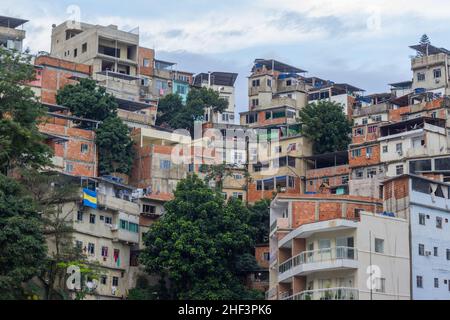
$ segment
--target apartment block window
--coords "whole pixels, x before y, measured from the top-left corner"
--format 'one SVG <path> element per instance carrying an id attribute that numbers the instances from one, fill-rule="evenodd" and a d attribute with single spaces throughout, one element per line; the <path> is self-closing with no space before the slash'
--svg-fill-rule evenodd
<path id="1" fill-rule="evenodd" d="M 373 121 L 376 122 L 381 122 L 382 120 L 382 116 L 380 115 L 376 115 L 375 117 L 374 115 Z"/>
<path id="2" fill-rule="evenodd" d="M 421 225 L 425 225 L 426 223 L 426 218 L 425 214 L 419 213 L 419 224 Z"/>
<path id="3" fill-rule="evenodd" d="M 260 85 L 260 81 L 258 78 L 257 80 L 253 80 L 252 82 L 252 86 L 255 87 L 259 87 Z"/>
<path id="4" fill-rule="evenodd" d="M 425 254 L 425 246 L 423 244 L 419 244 L 418 251 L 418 252 L 420 256 L 424 256 Z"/>
<path id="5" fill-rule="evenodd" d="M 82 211 L 78 211 L 77 214 L 77 221 L 82 222 L 83 220 L 83 213 Z"/>
<path id="6" fill-rule="evenodd" d="M 436 217 L 436 228 L 441 229 L 442 229 L 442 218 L 440 217 Z"/>
<path id="7" fill-rule="evenodd" d="M 378 253 L 384 253 L 384 239 L 375 238 L 375 252 Z"/>
<path id="8" fill-rule="evenodd" d="M 417 288 L 423 288 L 423 277 L 421 276 L 417 276 L 416 278 L 416 282 Z"/>
<path id="9" fill-rule="evenodd" d="M 78 49 L 74 49 L 74 57 L 76 58 L 78 54 Z"/>
<path id="10" fill-rule="evenodd" d="M 434 278 L 434 286 L 435 288 L 439 288 L 439 279 L 438 278 Z"/>
<path id="11" fill-rule="evenodd" d="M 364 176 L 364 171 L 362 170 L 356 170 L 355 175 L 357 180 L 358 179 L 362 179 Z"/>
<path id="12" fill-rule="evenodd" d="M 436 69 L 434 69 L 433 72 L 434 78 L 437 79 L 441 78 L 442 74 L 442 72 L 440 68 Z"/>
<path id="13" fill-rule="evenodd" d="M 272 87 L 272 80 L 271 79 L 267 79 L 267 85 L 268 87 Z"/>
<path id="14" fill-rule="evenodd" d="M 101 256 L 104 257 L 108 257 L 108 247 L 104 246 L 102 247 Z"/>
<path id="15" fill-rule="evenodd" d="M 354 136 L 360 136 L 364 135 L 364 128 L 356 128 L 354 132 Z"/>
<path id="16" fill-rule="evenodd" d="M 87 144 L 81 144 L 81 153 L 85 154 L 89 152 L 89 145 Z"/>
<path id="17" fill-rule="evenodd" d="M 397 145 L 396 143 L 396 152 L 400 154 L 404 153 L 403 152 L 403 148 L 402 143 L 398 143 Z"/>
<path id="18" fill-rule="evenodd" d="M 447 249 L 446 252 L 446 259 L 449 260 L 450 260 L 450 249 Z"/>
<path id="19" fill-rule="evenodd" d="M 386 291 L 386 279 L 384 278 L 379 278 L 378 280 L 377 289 L 376 287 L 376 292 L 383 293 L 387 292 Z"/>
<path id="20" fill-rule="evenodd" d="M 95 256 L 95 245 L 92 243 L 88 243 L 88 254 L 93 256 L 94 254 Z"/>
<path id="21" fill-rule="evenodd" d="M 292 189 L 295 188 L 295 178 L 290 176 L 288 176 L 288 187 Z"/>
<path id="22" fill-rule="evenodd" d="M 373 178 L 377 176 L 377 168 L 369 168 L 367 171 L 367 178 Z"/>
<path id="23" fill-rule="evenodd" d="M 143 61 L 143 66 L 147 68 L 150 67 L 150 60 L 146 58 L 144 58 Z"/>
<path id="24" fill-rule="evenodd" d="M 90 220 L 89 218 L 90 224 L 95 224 L 96 220 L 96 215 L 94 214 L 90 214 Z"/>
<path id="25" fill-rule="evenodd" d="M 264 261 L 270 261 L 270 254 L 269 252 L 265 252 L 264 251 L 263 256 Z"/>
<path id="26" fill-rule="evenodd" d="M 102 274 L 100 281 L 100 282 L 102 285 L 106 285 L 107 283 L 107 276 L 103 275 Z"/>
<path id="27" fill-rule="evenodd" d="M 362 209 L 355 209 L 354 211 L 354 215 L 356 219 L 359 219 L 361 215 L 361 212 L 365 211 Z"/>
<path id="28" fill-rule="evenodd" d="M 117 277 L 113 277 L 112 280 L 112 286 L 114 287 L 118 287 L 119 283 L 119 278 Z"/>
<path id="29" fill-rule="evenodd" d="M 352 156 L 353 158 L 360 157 L 362 153 L 361 150 L 362 149 L 354 149 L 356 150 L 352 150 Z"/>
<path id="30" fill-rule="evenodd" d="M 292 84 L 292 80 L 287 80 L 286 82 L 286 86 L 291 86 Z"/>
<path id="31" fill-rule="evenodd" d="M 349 176 L 343 176 L 342 179 L 341 184 L 343 185 L 347 185 L 349 181 Z"/>
<path id="32" fill-rule="evenodd" d="M 171 167 L 171 162 L 168 160 L 160 160 L 160 169 L 167 170 L 169 170 Z"/>
<path id="33" fill-rule="evenodd" d="M 437 257 L 438 255 L 438 247 L 434 247 L 434 256 Z"/>
<path id="34" fill-rule="evenodd" d="M 425 73 L 419 72 L 417 75 L 417 80 L 420 82 L 425 81 L 426 78 Z"/>
<path id="35" fill-rule="evenodd" d="M 83 242 L 78 240 L 76 240 L 75 247 L 80 250 L 82 250 L 83 246 Z"/>
<path id="36" fill-rule="evenodd" d="M 365 125 L 369 124 L 368 123 L 368 119 L 367 118 L 363 118 L 362 120 L 362 124 Z"/>
<path id="37" fill-rule="evenodd" d="M 257 191 L 259 191 L 263 190 L 263 182 L 260 180 L 256 182 L 256 187 Z"/>
<path id="38" fill-rule="evenodd" d="M 111 217 L 107 217 L 106 215 L 105 220 L 105 224 L 112 225 L 112 218 Z"/>
<path id="39" fill-rule="evenodd" d="M 156 212 L 156 207 L 152 205 L 143 205 L 143 207 L 142 212 L 148 214 L 155 214 Z"/>
<path id="40" fill-rule="evenodd" d="M 397 165 L 396 168 L 396 175 L 402 175 L 404 173 L 404 169 L 403 165 Z"/>
<path id="41" fill-rule="evenodd" d="M 368 133 L 376 133 L 377 129 L 377 126 L 369 126 L 368 129 Z"/>
<path id="42" fill-rule="evenodd" d="M 259 106 L 259 99 L 252 99 L 252 107 L 256 107 Z"/>
<path id="43" fill-rule="evenodd" d="M 366 155 L 372 155 L 373 151 L 373 147 L 367 147 L 366 150 Z"/>
<path id="44" fill-rule="evenodd" d="M 88 52 L 87 51 L 87 43 L 83 43 L 85 44 L 82 44 L 82 53 Z"/>
<path id="45" fill-rule="evenodd" d="M 66 170 L 64 170 L 68 173 L 72 173 L 74 169 L 73 168 L 73 164 L 69 163 L 66 163 Z"/>
<path id="46" fill-rule="evenodd" d="M 383 146 L 383 153 L 388 153 L 388 146 L 386 145 L 387 146 Z"/>

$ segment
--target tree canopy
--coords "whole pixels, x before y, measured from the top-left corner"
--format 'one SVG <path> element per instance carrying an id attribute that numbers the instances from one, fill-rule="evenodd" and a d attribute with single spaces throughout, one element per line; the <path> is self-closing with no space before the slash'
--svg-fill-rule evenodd
<path id="1" fill-rule="evenodd" d="M 13 169 L 27 167 L 40 168 L 50 163 L 51 151 L 43 142 L 43 137 L 38 130 L 38 126 L 40 118 L 45 115 L 45 110 L 38 101 L 30 87 L 22 85 L 34 80 L 35 76 L 34 69 L 28 56 L 19 54 L 15 52 L 0 48 L 0 173 L 7 174 Z"/>
<path id="2" fill-rule="evenodd" d="M 195 121 L 203 120 L 205 109 L 210 108 L 215 112 L 223 112 L 228 107 L 228 102 L 219 96 L 219 93 L 211 89 L 201 87 L 203 88 L 193 88 L 188 93 L 186 105 L 184 105 L 180 96 L 176 94 L 170 94 L 161 99 L 158 108 L 158 114 L 156 122 L 157 125 L 169 127 L 173 129 L 188 129 L 192 134 Z"/>
<path id="3" fill-rule="evenodd" d="M 58 91 L 56 98 L 57 98 L 57 103 L 61 105 L 69 108 L 72 114 L 78 117 L 99 121 L 103 121 L 112 116 L 116 115 L 118 105 L 114 97 L 106 92 L 106 89 L 97 85 L 96 81 L 86 78 L 81 80 L 75 85 L 67 85 Z"/>
<path id="4" fill-rule="evenodd" d="M 344 114 L 342 105 L 329 101 L 322 100 L 316 103 L 309 104 L 301 110 L 299 114 L 302 125 L 302 131 L 303 135 L 311 140 L 313 144 L 313 150 L 315 154 L 322 154 L 326 153 L 346 150 L 351 141 L 351 133 L 352 123 Z"/>
<path id="5" fill-rule="evenodd" d="M 226 204 L 222 195 L 213 191 L 196 175 L 192 175 L 179 183 L 175 193 L 175 199 L 165 205 L 166 213 L 161 219 L 151 226 L 149 231 L 145 236 L 145 243 L 146 247 L 140 255 L 140 260 L 150 274 L 158 274 L 167 279 L 170 284 L 167 292 L 172 299 L 198 299 L 202 300 L 237 299 L 248 299 L 256 296 L 253 292 L 246 289 L 243 284 L 242 278 L 244 265 L 248 268 L 249 263 L 243 263 L 243 257 L 248 258 L 249 253 L 254 244 L 253 237 L 256 229 L 249 224 L 250 212 L 240 201 L 233 199 Z M 255 262 L 253 257 L 253 266 Z"/>
<path id="6" fill-rule="evenodd" d="M 130 174 L 133 161 L 133 141 L 130 137 L 128 128 L 117 115 L 117 110 L 118 106 L 114 96 L 108 94 L 104 88 L 97 85 L 95 81 L 90 79 L 81 79 L 79 83 L 75 85 L 68 85 L 58 91 L 57 98 L 58 103 L 69 108 L 72 113 L 76 116 L 93 120 L 102 121 L 99 127 L 96 131 L 96 143 L 98 147 L 99 161 L 99 171 L 100 175 L 106 175 L 114 173 Z"/>
<path id="7" fill-rule="evenodd" d="M 96 141 L 100 157 L 99 166 L 99 171 L 100 175 L 105 175 L 115 173 L 129 174 L 132 168 L 134 151 L 133 146 L 133 141 L 130 137 L 128 127 L 117 117 L 113 116 L 108 118 L 104 121 L 96 132 Z"/>

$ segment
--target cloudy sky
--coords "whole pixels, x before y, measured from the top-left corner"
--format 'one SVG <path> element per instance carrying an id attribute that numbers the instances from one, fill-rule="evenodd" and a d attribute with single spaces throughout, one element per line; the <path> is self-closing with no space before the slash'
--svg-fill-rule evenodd
<path id="1" fill-rule="evenodd" d="M 413 53 L 407 45 L 415 44 L 423 33 L 427 33 L 435 46 L 450 47 L 449 32 L 450 0 L 352 0 L 231 0 L 223 1 L 199 0 L 127 0 L 53 1 L 47 0 L 0 0 L 0 15 L 14 16 L 30 20 L 25 26 L 27 37 L 25 45 L 33 51 L 49 51 L 51 26 L 69 19 L 79 18 L 84 22 L 107 25 L 116 24 L 120 29 L 129 31 L 139 26 L 142 45 L 156 49 L 158 58 L 178 62 L 178 68 L 192 72 L 225 71 L 240 73 L 237 84 L 238 111 L 247 110 L 247 77 L 254 58 L 275 58 L 307 70 L 309 74 L 339 82 L 346 82 L 365 89 L 370 93 L 387 91 L 389 83 L 411 79 L 409 58 Z"/>

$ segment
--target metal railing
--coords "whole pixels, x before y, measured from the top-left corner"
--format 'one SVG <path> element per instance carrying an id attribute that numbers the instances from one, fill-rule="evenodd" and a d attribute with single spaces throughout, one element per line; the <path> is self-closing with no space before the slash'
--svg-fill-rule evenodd
<path id="1" fill-rule="evenodd" d="M 352 247 L 346 247 L 340 246 L 338 247 L 328 248 L 310 251 L 305 251 L 281 264 L 279 267 L 279 273 L 283 273 L 289 270 L 294 267 L 304 264 L 321 262 L 339 260 L 345 259 L 348 260 L 357 260 L 357 250 Z"/>
<path id="2" fill-rule="evenodd" d="M 283 300 L 359 300 L 359 290 L 355 288 L 341 287 L 336 288 L 330 288 L 304 291 L 299 293 L 298 294 L 283 298 Z"/>

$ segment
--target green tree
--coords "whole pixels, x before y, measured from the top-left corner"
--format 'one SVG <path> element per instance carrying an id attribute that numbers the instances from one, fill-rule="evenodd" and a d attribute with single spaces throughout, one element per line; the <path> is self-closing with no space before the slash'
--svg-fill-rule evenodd
<path id="1" fill-rule="evenodd" d="M 301 110 L 299 114 L 302 125 L 302 132 L 305 137 L 310 139 L 313 144 L 313 150 L 315 154 L 322 154 L 331 152 L 348 150 L 347 149 L 351 141 L 351 133 L 352 123 L 346 116 L 343 111 L 343 105 L 333 102 L 323 100 L 316 103 L 309 104 Z"/>
<path id="2" fill-rule="evenodd" d="M 116 115 L 118 106 L 114 96 L 107 93 L 105 88 L 98 86 L 95 80 L 86 78 L 81 80 L 75 85 L 68 85 L 59 90 L 56 98 L 58 104 L 69 108 L 72 114 L 78 117 L 99 121 L 103 121 L 109 117 Z"/>
<path id="3" fill-rule="evenodd" d="M 114 96 L 108 94 L 104 88 L 97 85 L 95 81 L 91 79 L 81 79 L 79 83 L 75 85 L 68 85 L 58 91 L 57 98 L 58 103 L 69 108 L 72 113 L 76 116 L 93 120 L 102 121 L 99 127 L 96 131 L 96 143 L 98 147 L 99 159 L 99 171 L 100 175 L 105 175 L 115 173 L 130 174 L 133 158 L 133 141 L 130 137 L 128 128 L 117 115 L 117 110 L 118 106 Z"/>
<path id="4" fill-rule="evenodd" d="M 264 199 L 257 202 L 253 205 L 249 206 L 249 209 L 251 213 L 250 220 L 250 224 L 257 228 L 256 233 L 255 240 L 257 244 L 265 244 L 269 242 L 270 226 L 270 208 L 271 200 L 267 199 Z"/>
<path id="5" fill-rule="evenodd" d="M 179 183 L 175 192 L 175 199 L 167 203 L 165 207 L 166 211 L 165 215 L 153 225 L 145 236 L 146 247 L 139 258 L 150 274 L 162 275 L 170 284 L 168 290 L 171 299 L 193 299 L 208 300 L 231 299 L 248 299 L 255 298 L 255 294 L 244 287 L 242 279 L 242 271 L 239 267 L 240 258 L 249 253 L 253 245 L 254 228 L 249 225 L 250 212 L 240 201 L 233 199 L 226 203 L 221 195 L 208 188 L 202 180 L 194 174 Z"/>
<path id="6" fill-rule="evenodd" d="M 180 95 L 170 94 L 160 100 L 158 108 L 158 115 L 156 124 L 160 126 L 166 126 L 175 129 L 186 129 L 193 133 L 194 123 L 196 121 L 202 120 L 206 109 L 211 107 L 214 112 L 222 112 L 228 107 L 228 102 L 219 96 L 219 93 L 211 89 L 205 88 L 193 88 L 188 93 L 186 105 L 183 105 Z"/>
<path id="7" fill-rule="evenodd" d="M 30 62 L 30 57 L 15 52 L 0 48 L 0 173 L 9 174 L 13 169 L 27 167 L 40 168 L 50 163 L 51 151 L 43 142 L 43 137 L 38 130 L 39 119 L 45 115 L 45 109 L 38 101 L 30 87 L 22 85 L 35 79 L 34 69 Z"/>
<path id="8" fill-rule="evenodd" d="M 117 117 L 113 116 L 108 118 L 104 121 L 96 132 L 96 141 L 100 157 L 99 162 L 99 169 L 100 175 L 105 175 L 115 173 L 129 174 L 132 168 L 134 151 L 133 146 L 133 141 L 130 137 L 128 127 Z"/>
<path id="9" fill-rule="evenodd" d="M 20 299 L 24 298 L 24 294 L 22 285 L 31 279 L 35 276 L 39 275 L 44 266 L 46 257 L 46 248 L 42 224 L 31 197 L 27 196 L 22 188 L 18 183 L 7 177 L 0 174 L 0 299 Z"/>

